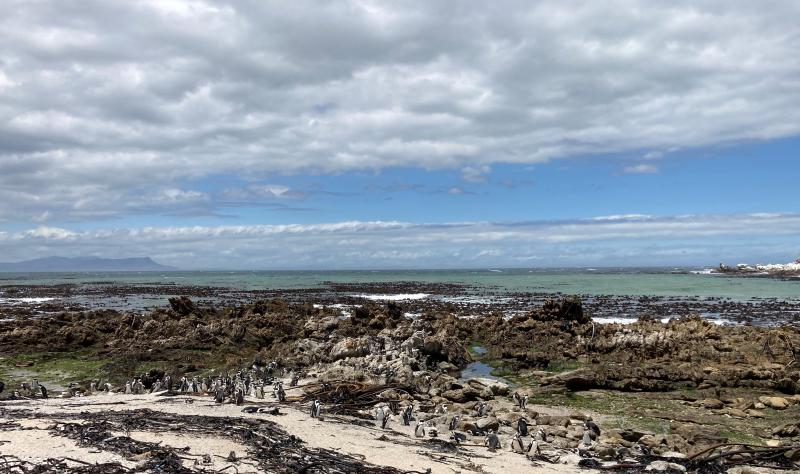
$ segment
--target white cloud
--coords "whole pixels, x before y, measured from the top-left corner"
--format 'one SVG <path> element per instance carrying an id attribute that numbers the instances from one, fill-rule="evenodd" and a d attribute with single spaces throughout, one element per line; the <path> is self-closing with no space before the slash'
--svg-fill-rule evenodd
<path id="1" fill-rule="evenodd" d="M 0 218 L 25 220 L 51 210 L 75 220 L 126 213 L 121 205 L 74 207 L 76 201 L 121 203 L 129 197 L 182 186 L 183 181 L 221 174 L 329 173 L 402 167 L 465 170 L 464 179 L 481 180 L 484 168 L 496 163 L 537 163 L 568 156 L 649 150 L 651 157 L 663 151 L 747 140 L 765 140 L 800 134 L 800 62 L 795 51 L 800 50 L 800 3 L 788 0 L 762 5 L 741 0 L 703 2 L 627 0 L 588 3 L 507 1 L 464 4 L 416 1 L 391 3 L 246 0 L 234 3 L 208 0 L 155 2 L 88 0 L 83 2 L 7 0 L 0 25 Z M 640 164 L 629 171 L 653 171 Z"/>
<path id="2" fill-rule="evenodd" d="M 623 172 L 627 174 L 651 174 L 658 173 L 659 169 L 657 166 L 648 164 L 639 164 L 624 168 Z"/>
<path id="3" fill-rule="evenodd" d="M 719 261 L 755 257 L 773 259 L 780 262 L 792 260 L 800 249 L 796 244 L 800 231 L 800 214 L 764 214 L 753 214 L 657 217 L 638 215 L 601 217 L 577 220 L 494 223 L 476 222 L 418 224 L 394 221 L 350 221 L 322 224 L 304 224 L 194 227 L 156 227 L 90 230 L 83 231 L 44 227 L 13 233 L 0 233 L 0 253 L 9 261 L 49 255 L 77 256 L 90 254 L 111 257 L 149 255 L 164 263 L 186 268 L 334 268 L 520 266 L 534 264 L 542 266 L 578 265 L 648 265 L 715 264 Z M 758 237 L 759 245 L 751 244 Z"/>

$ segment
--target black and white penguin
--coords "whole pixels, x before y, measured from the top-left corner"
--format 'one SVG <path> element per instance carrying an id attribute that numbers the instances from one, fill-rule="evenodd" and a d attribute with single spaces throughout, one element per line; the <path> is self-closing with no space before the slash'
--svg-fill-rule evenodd
<path id="1" fill-rule="evenodd" d="M 584 431 L 582 439 L 582 444 L 581 442 L 582 447 L 587 448 L 591 447 L 592 443 L 592 440 L 590 434 L 590 430 L 585 430 L 587 431 Z"/>
<path id="2" fill-rule="evenodd" d="M 494 451 L 501 448 L 501 444 L 498 436 L 494 431 L 490 431 L 485 437 L 484 444 L 490 451 Z"/>
<path id="3" fill-rule="evenodd" d="M 422 422 L 418 421 L 416 426 L 415 429 L 415 436 L 420 438 L 424 438 L 425 436 L 425 428 Z"/>
<path id="4" fill-rule="evenodd" d="M 516 433 L 513 437 L 511 443 L 511 451 L 515 453 L 523 453 L 525 450 L 522 440 L 519 433 Z"/>
<path id="5" fill-rule="evenodd" d="M 590 436 L 592 436 L 592 439 L 595 439 L 600 436 L 601 432 L 600 427 L 589 418 L 584 422 L 584 426 L 587 430 L 591 431 Z"/>
<path id="6" fill-rule="evenodd" d="M 527 436 L 528 434 L 528 423 L 526 417 L 522 417 L 518 419 L 517 424 L 517 433 L 521 436 Z"/>
<path id="7" fill-rule="evenodd" d="M 455 431 L 454 430 L 451 434 L 450 439 L 454 441 L 457 445 L 467 440 L 467 436 L 462 433 Z"/>
<path id="8" fill-rule="evenodd" d="M 322 404 L 319 400 L 315 400 L 312 405 L 312 417 L 316 418 L 320 418 Z"/>
<path id="9" fill-rule="evenodd" d="M 409 405 L 404 408 L 402 416 L 403 422 L 405 426 L 409 426 L 413 418 L 413 405 Z"/>
<path id="10" fill-rule="evenodd" d="M 389 415 L 386 411 L 383 406 L 379 406 L 376 411 L 376 419 L 381 429 L 385 429 L 388 422 Z"/>
<path id="11" fill-rule="evenodd" d="M 541 455 L 541 452 L 540 447 L 538 442 L 534 440 L 532 440 L 530 444 L 527 446 L 526 451 L 527 455 L 532 456 L 536 456 Z"/>
<path id="12" fill-rule="evenodd" d="M 235 403 L 237 406 L 242 404 L 244 400 L 244 394 L 243 389 L 240 388 L 236 390 L 235 395 Z"/>
<path id="13" fill-rule="evenodd" d="M 454 431 L 457 428 L 460 418 L 457 414 L 451 418 L 448 427 L 450 431 Z"/>
<path id="14" fill-rule="evenodd" d="M 539 428 L 535 433 L 533 437 L 535 441 L 540 442 L 547 442 L 547 436 L 543 429 Z"/>
<path id="15" fill-rule="evenodd" d="M 519 408 L 523 408 L 522 397 L 518 392 L 514 392 L 513 397 L 513 398 L 515 402 Z"/>

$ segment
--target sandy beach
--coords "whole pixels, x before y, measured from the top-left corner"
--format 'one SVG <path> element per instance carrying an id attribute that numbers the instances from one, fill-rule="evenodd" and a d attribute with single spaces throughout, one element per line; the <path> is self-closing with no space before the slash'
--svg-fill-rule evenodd
<path id="1" fill-rule="evenodd" d="M 460 446 L 456 453 L 440 453 L 425 446 L 414 434 L 414 426 L 403 426 L 399 419 L 394 419 L 384 431 L 371 423 L 365 426 L 351 423 L 352 417 L 326 416 L 321 420 L 312 418 L 302 407 L 294 405 L 280 407 L 282 415 L 244 414 L 241 406 L 216 404 L 209 396 L 178 396 L 101 394 L 91 396 L 28 401 L 6 401 L 0 403 L 0 426 L 5 423 L 18 423 L 18 429 L 0 431 L 0 453 L 33 463 L 42 463 L 53 457 L 71 458 L 90 463 L 117 463 L 129 468 L 136 468 L 138 460 L 89 446 L 81 446 L 73 440 L 59 435 L 58 424 L 86 414 L 148 410 L 176 415 L 199 415 L 239 419 L 256 419 L 274 423 L 289 434 L 300 438 L 309 449 L 321 448 L 357 457 L 372 465 L 393 467 L 403 471 L 431 472 L 437 474 L 449 474 L 455 472 L 478 472 L 503 474 L 521 472 L 564 473 L 577 471 L 574 456 L 564 460 L 564 464 L 530 461 L 524 454 L 510 453 L 507 441 L 503 449 L 493 452 L 473 442 Z M 187 469 L 220 470 L 233 465 L 239 473 L 266 473 L 248 452 L 247 446 L 228 437 L 222 429 L 217 435 L 184 432 L 177 426 L 168 431 L 111 431 L 117 436 L 128 436 L 133 440 L 158 443 L 178 449 L 184 449 L 184 464 Z M 18 419 L 14 416 L 7 416 L 9 412 L 22 413 L 33 418 Z M 248 399 L 244 405 L 263 404 L 263 400 Z M 211 463 L 202 463 L 202 455 L 210 455 Z M 231 452 L 235 452 L 237 461 L 228 461 Z"/>

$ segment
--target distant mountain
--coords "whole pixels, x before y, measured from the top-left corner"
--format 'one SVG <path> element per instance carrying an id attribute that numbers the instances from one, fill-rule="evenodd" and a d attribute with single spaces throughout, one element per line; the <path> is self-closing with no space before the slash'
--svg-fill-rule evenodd
<path id="1" fill-rule="evenodd" d="M 176 270 L 175 267 L 160 265 L 148 257 L 136 258 L 110 259 L 95 257 L 78 257 L 72 258 L 55 256 L 12 263 L 0 263 L 0 272 L 75 272 L 98 271 L 110 272 L 119 271 L 167 271 Z"/>

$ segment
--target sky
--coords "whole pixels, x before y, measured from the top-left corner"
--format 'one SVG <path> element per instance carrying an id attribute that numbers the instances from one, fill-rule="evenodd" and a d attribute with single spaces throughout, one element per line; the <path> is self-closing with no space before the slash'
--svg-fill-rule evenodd
<path id="1" fill-rule="evenodd" d="M 800 54 L 800 3 L 793 1 L 503 1 L 210 1 L 5 0 L 0 22 L 0 262 L 49 256 L 152 257 L 158 262 L 187 269 L 466 268 L 501 267 L 706 266 L 724 262 L 788 262 L 800 256 Z"/>

